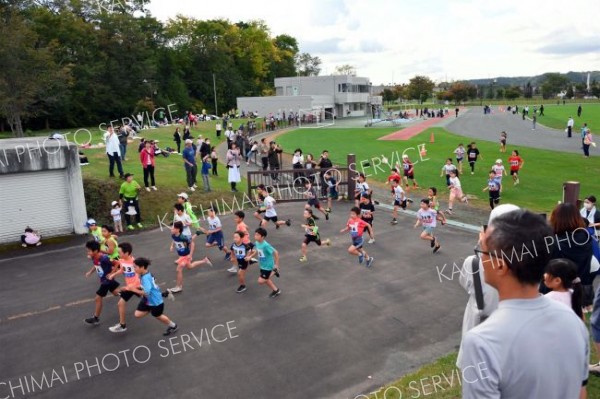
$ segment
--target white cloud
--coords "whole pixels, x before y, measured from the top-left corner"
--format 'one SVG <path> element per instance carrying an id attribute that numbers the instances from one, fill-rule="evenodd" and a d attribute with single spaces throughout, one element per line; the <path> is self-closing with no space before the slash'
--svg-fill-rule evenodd
<path id="1" fill-rule="evenodd" d="M 356 66 L 359 75 L 370 77 L 374 83 L 406 82 L 415 74 L 425 74 L 436 80 L 532 75 L 549 71 L 598 70 L 600 63 L 600 25 L 594 23 L 593 17 L 600 14 L 600 0 L 571 0 L 564 2 L 509 0 L 426 0 L 418 1 L 376 0 L 308 0 L 292 3 L 269 0 L 222 0 L 207 7 L 199 7 L 196 0 L 152 0 L 148 6 L 153 15 L 164 21 L 178 13 L 200 19 L 227 18 L 234 22 L 253 19 L 263 19 L 274 35 L 286 33 L 297 38 L 302 51 L 309 51 L 323 60 L 323 72 L 332 72 L 336 65 L 349 64 Z"/>

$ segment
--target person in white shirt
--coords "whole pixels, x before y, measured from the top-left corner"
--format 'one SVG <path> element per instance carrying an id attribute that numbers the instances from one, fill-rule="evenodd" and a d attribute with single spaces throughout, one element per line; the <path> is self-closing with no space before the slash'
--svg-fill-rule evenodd
<path id="1" fill-rule="evenodd" d="M 109 176 L 114 178 L 114 168 L 115 162 L 121 179 L 125 178 L 121 162 L 120 143 L 118 138 L 112 127 L 108 127 L 106 134 L 105 132 L 104 138 L 106 145 L 106 153 L 109 159 Z"/>
<path id="2" fill-rule="evenodd" d="M 294 152 L 294 154 L 292 160 L 292 165 L 293 169 L 300 169 L 304 168 L 304 156 L 301 149 L 297 148 Z M 302 175 L 299 173 L 294 173 L 294 180 L 295 180 Z"/>
<path id="3" fill-rule="evenodd" d="M 588 377 L 589 345 L 589 335 L 585 325 L 572 309 L 539 294 L 538 287 L 551 254 L 546 247 L 546 238 L 553 235 L 553 230 L 542 216 L 526 210 L 514 210 L 495 218 L 485 231 L 481 231 L 475 253 L 480 257 L 486 283 L 497 289 L 499 296 L 499 307 L 484 322 L 467 332 L 462 339 L 462 355 L 459 365 L 463 377 L 462 399 L 498 398 L 505 399 L 539 398 L 558 399 L 584 397 Z M 513 250 L 518 248 L 519 256 L 510 256 Z"/>
<path id="4" fill-rule="evenodd" d="M 111 212 L 110 212 L 113 219 L 114 225 L 114 229 L 115 233 L 122 232 L 123 232 L 122 221 L 122 217 L 121 213 L 122 209 L 121 204 L 117 201 L 112 201 L 111 206 Z"/>
<path id="5" fill-rule="evenodd" d="M 568 138 L 572 137 L 572 132 L 574 125 L 574 119 L 570 116 L 567 123 L 567 132 Z"/>

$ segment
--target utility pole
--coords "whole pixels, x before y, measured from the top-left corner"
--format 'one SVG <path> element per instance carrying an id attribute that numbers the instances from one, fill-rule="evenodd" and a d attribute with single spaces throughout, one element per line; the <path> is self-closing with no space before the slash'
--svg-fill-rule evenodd
<path id="1" fill-rule="evenodd" d="M 214 72 L 213 75 L 213 86 L 214 96 L 215 112 L 215 116 L 219 117 L 218 116 L 217 100 L 216 83 L 216 77 Z"/>

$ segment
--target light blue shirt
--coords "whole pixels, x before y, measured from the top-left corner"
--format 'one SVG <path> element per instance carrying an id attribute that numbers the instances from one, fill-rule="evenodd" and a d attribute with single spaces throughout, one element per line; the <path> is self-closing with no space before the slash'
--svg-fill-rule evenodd
<path id="1" fill-rule="evenodd" d="M 145 294 L 146 302 L 148 306 L 158 306 L 163 303 L 162 294 L 159 288 L 156 284 L 154 278 L 151 273 L 148 272 L 140 277 L 142 288 Z"/>
<path id="2" fill-rule="evenodd" d="M 257 241 L 255 243 L 255 247 L 257 251 L 258 255 L 258 259 L 260 263 L 260 268 L 264 270 L 274 270 L 274 258 L 273 254 L 275 250 L 268 242 L 264 241 L 261 243 Z"/>

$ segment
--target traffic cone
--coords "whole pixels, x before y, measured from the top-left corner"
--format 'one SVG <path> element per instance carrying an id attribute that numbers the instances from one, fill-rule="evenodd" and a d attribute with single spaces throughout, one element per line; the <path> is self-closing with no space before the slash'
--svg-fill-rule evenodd
<path id="1" fill-rule="evenodd" d="M 425 144 L 422 144 L 420 152 L 421 157 L 425 157 L 427 155 L 427 151 L 425 147 Z"/>
<path id="2" fill-rule="evenodd" d="M 435 142 L 433 130 L 430 134 L 430 143 L 434 143 Z"/>

